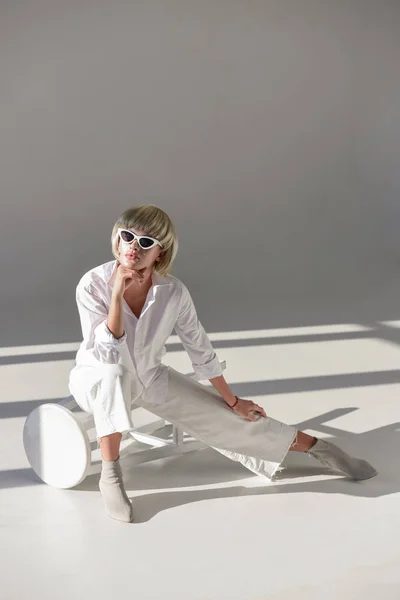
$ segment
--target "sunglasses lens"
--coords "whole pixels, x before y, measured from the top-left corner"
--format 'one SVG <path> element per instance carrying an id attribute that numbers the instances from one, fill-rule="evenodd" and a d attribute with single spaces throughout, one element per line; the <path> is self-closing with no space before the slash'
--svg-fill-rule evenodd
<path id="1" fill-rule="evenodd" d="M 133 241 L 134 237 L 131 232 L 130 232 L 126 230 L 122 230 L 120 234 L 123 241 L 127 243 L 131 243 Z"/>
<path id="2" fill-rule="evenodd" d="M 140 244 L 143 249 L 147 249 L 151 248 L 154 244 L 153 240 L 149 238 L 145 237 L 141 237 L 140 240 Z"/>

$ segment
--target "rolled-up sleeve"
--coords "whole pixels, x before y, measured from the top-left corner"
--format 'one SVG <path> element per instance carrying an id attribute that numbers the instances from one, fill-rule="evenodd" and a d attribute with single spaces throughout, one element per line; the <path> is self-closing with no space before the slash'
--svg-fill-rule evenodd
<path id="1" fill-rule="evenodd" d="M 80 318 L 83 337 L 86 349 L 93 348 L 95 356 L 100 362 L 108 364 L 115 364 L 119 362 L 121 345 L 126 344 L 126 331 L 121 338 L 115 338 L 107 326 L 108 310 L 106 305 L 98 296 L 94 290 L 82 285 L 78 285 L 76 292 L 76 300 Z"/>
<path id="2" fill-rule="evenodd" d="M 197 314 L 192 298 L 186 286 L 182 283 L 182 290 L 179 309 L 179 313 L 175 325 L 175 331 L 182 343 L 191 360 L 196 379 L 201 380 L 210 379 L 222 375 L 223 370 L 220 362 L 202 325 L 199 320 Z"/>

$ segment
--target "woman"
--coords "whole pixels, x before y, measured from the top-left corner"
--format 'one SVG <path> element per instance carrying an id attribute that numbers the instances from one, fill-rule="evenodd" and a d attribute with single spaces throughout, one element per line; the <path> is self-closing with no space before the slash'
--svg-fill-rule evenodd
<path id="1" fill-rule="evenodd" d="M 125 491 L 119 459 L 119 450 L 122 433 L 133 428 L 131 417 L 131 403 L 141 406 L 163 418 L 232 459 L 240 462 L 252 471 L 273 478 L 288 451 L 306 452 L 333 469 L 357 480 L 370 478 L 378 474 L 368 462 L 351 457 L 333 444 L 310 436 L 290 426 L 268 417 L 262 407 L 252 401 L 236 397 L 222 375 L 221 365 L 199 320 L 187 286 L 169 273 L 177 252 L 178 242 L 173 224 L 165 212 L 151 204 L 126 210 L 114 225 L 111 240 L 114 260 L 96 267 L 85 274 L 78 284 L 76 298 L 81 321 L 83 341 L 77 353 L 76 364 L 70 375 L 70 391 L 82 409 L 93 414 L 102 456 L 102 469 L 99 486 L 109 517 L 130 523 L 133 519 L 132 506 Z M 191 359 L 197 380 L 209 380 L 215 389 L 208 388 L 161 363 L 164 346 L 174 328 Z"/>

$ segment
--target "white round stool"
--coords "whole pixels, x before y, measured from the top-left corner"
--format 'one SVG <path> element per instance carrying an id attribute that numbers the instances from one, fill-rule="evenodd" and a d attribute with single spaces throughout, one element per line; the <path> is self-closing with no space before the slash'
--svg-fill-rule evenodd
<path id="1" fill-rule="evenodd" d="M 31 411 L 24 424 L 23 441 L 26 455 L 33 470 L 40 479 L 51 486 L 67 489 L 79 485 L 87 476 L 101 471 L 101 452 L 98 446 L 93 415 L 85 412 L 71 412 L 77 404 L 72 396 L 53 404 L 43 404 Z M 176 426 L 172 427 L 172 440 L 152 433 L 163 428 L 167 422 L 143 408 L 133 405 L 132 409 L 136 412 L 135 421 L 141 423 L 135 429 L 126 433 L 122 439 L 120 453 L 121 460 L 130 454 L 131 461 L 137 464 L 202 448 L 204 444 L 195 440 L 184 440 L 184 434 Z"/>
<path id="2" fill-rule="evenodd" d="M 93 426 L 93 416 L 83 413 L 74 413 L 66 407 L 76 402 L 72 399 L 68 399 L 58 404 L 43 404 L 33 410 L 28 416 L 24 424 L 23 437 L 24 448 L 30 465 L 39 478 L 49 485 L 60 488 L 73 488 L 86 478 L 91 464 L 91 445 L 87 431 Z"/>
<path id="3" fill-rule="evenodd" d="M 78 406 L 74 398 L 71 396 L 56 403 L 43 404 L 31 411 L 24 424 L 23 441 L 27 458 L 33 470 L 40 479 L 51 486 L 67 489 L 79 485 L 87 475 L 101 472 L 101 453 L 98 447 L 93 415 L 82 411 L 71 412 Z M 166 422 L 145 409 L 134 405 L 131 407 L 135 412 L 135 428 L 122 437 L 120 453 L 121 459 L 129 454 L 131 460 L 138 464 L 157 459 L 193 451 L 205 447 L 203 443 L 187 436 L 176 426 L 172 425 L 172 439 L 167 439 L 164 435 L 159 436 L 152 434 L 164 427 Z M 226 369 L 226 361 L 221 363 L 222 370 Z M 188 373 L 187 377 L 194 377 L 194 373 Z M 143 445 L 148 447 L 143 450 Z"/>

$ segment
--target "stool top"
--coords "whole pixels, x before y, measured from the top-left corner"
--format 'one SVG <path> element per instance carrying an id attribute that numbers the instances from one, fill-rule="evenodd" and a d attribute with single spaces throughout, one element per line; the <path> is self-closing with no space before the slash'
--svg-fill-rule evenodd
<path id="1" fill-rule="evenodd" d="M 63 406 L 48 403 L 41 405 L 32 411 L 28 416 L 25 422 L 23 434 L 23 441 L 26 454 L 31 466 L 40 479 L 50 485 L 60 488 L 71 488 L 77 485 L 86 477 L 91 461 L 91 451 L 89 439 L 82 425 L 78 422 L 73 413 Z"/>

